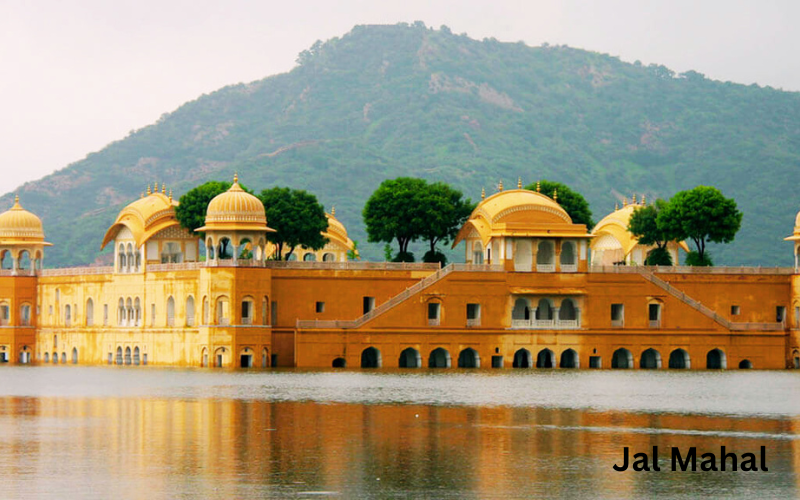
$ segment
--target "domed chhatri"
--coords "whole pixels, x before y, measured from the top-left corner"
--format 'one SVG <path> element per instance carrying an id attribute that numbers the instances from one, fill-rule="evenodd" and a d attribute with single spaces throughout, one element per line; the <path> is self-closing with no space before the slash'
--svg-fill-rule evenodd
<path id="1" fill-rule="evenodd" d="M 267 226 L 267 220 L 263 204 L 257 197 L 244 191 L 238 183 L 238 175 L 235 175 L 233 185 L 225 192 L 218 195 L 212 199 L 208 206 L 205 219 L 205 225 L 196 231 L 201 232 L 207 232 L 217 230 L 275 232 Z"/>
<path id="2" fill-rule="evenodd" d="M 137 247 L 145 243 L 155 234 L 170 227 L 175 227 L 179 225 L 176 218 L 174 208 L 179 204 L 164 193 L 157 191 L 151 193 L 148 185 L 148 194 L 126 206 L 118 215 L 114 223 L 107 231 L 101 246 L 102 249 L 113 240 L 119 236 L 120 231 L 127 229 L 130 233 L 130 237 L 135 243 Z"/>
<path id="3" fill-rule="evenodd" d="M 256 197 L 243 190 L 239 184 L 237 174 L 231 187 L 225 192 L 218 195 L 212 199 L 208 206 L 205 219 L 205 225 L 195 230 L 206 234 L 206 242 L 207 264 L 212 265 L 221 260 L 231 260 L 235 262 L 249 253 L 248 257 L 261 262 L 266 256 L 266 233 L 276 231 L 267 226 L 267 220 L 263 203 Z"/>
<path id="4" fill-rule="evenodd" d="M 0 215 L 0 244 L 5 245 L 24 245 L 30 243 L 37 243 L 45 245 L 51 245 L 44 242 L 44 234 L 42 221 L 38 216 L 26 210 L 20 205 L 18 195 L 12 208 Z"/>
<path id="5" fill-rule="evenodd" d="M 796 216 L 794 229 L 792 235 L 784 239 L 786 241 L 794 241 L 794 247 L 795 269 L 796 270 L 800 269 L 800 212 L 798 212 Z"/>
<path id="6" fill-rule="evenodd" d="M 41 219 L 34 214 L 26 210 L 20 205 L 18 196 L 16 196 L 13 207 L 0 215 L 0 268 L 10 270 L 12 275 L 30 271 L 32 273 L 42 267 L 43 255 L 43 247 L 52 245 L 44 241 L 45 236 Z"/>
<path id="7" fill-rule="evenodd" d="M 552 198 L 538 192 L 518 188 L 500 191 L 480 202 L 454 240 L 453 248 L 462 241 L 466 242 L 466 262 L 474 264 L 490 263 L 503 265 L 507 268 L 530 272 L 534 266 L 538 272 L 574 272 L 586 266 L 585 257 L 586 239 L 590 238 L 585 225 L 574 223 L 566 211 Z"/>

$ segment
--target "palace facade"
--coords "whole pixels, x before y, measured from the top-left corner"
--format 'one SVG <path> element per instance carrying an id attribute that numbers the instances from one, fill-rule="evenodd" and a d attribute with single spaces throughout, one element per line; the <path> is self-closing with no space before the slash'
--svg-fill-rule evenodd
<path id="1" fill-rule="evenodd" d="M 636 202 L 610 213 L 589 233 L 585 225 L 575 224 L 554 198 L 520 188 L 500 191 L 482 200 L 453 242 L 464 247 L 465 262 L 439 268 L 438 264 L 375 263 L 346 261 L 353 244 L 333 211 L 329 214 L 328 243 L 321 251 L 295 249 L 296 261 L 270 261 L 273 248 L 266 238 L 270 230 L 261 201 L 241 189 L 236 179 L 232 188 L 210 202 L 202 231 L 204 240 L 182 228 L 175 217 L 176 202 L 158 187 L 122 210 L 101 243 L 114 251 L 114 266 L 43 269 L 46 240 L 41 220 L 18 203 L 0 217 L 0 361 L 15 363 L 154 365 L 212 367 L 586 368 L 773 369 L 800 368 L 800 282 L 796 267 L 800 247 L 800 213 L 789 241 L 794 242 L 795 268 L 649 267 L 641 265 L 647 250 L 625 229 Z M 675 241 L 668 247 L 674 258 L 685 245 Z"/>

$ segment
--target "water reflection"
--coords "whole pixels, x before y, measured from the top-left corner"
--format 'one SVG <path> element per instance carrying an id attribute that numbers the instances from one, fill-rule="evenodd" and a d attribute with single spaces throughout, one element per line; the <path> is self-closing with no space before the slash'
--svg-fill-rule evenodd
<path id="1" fill-rule="evenodd" d="M 400 498 L 584 497 L 727 496 L 794 497 L 798 495 L 795 471 L 798 461 L 798 417 L 787 415 L 792 407 L 765 417 L 758 406 L 779 407 L 769 396 L 750 396 L 754 414 L 721 414 L 707 411 L 715 402 L 686 413 L 511 405 L 453 404 L 445 390 L 459 387 L 463 380 L 451 375 L 405 377 L 401 375 L 298 373 L 217 373 L 210 377 L 202 372 L 181 370 L 121 370 L 70 369 L 41 374 L 38 369 L 2 370 L 4 391 L 30 394 L 0 397 L 0 486 L 3 497 L 179 498 L 184 497 L 318 497 L 322 496 Z M 719 453 L 721 444 L 740 453 L 767 446 L 770 473 L 669 473 L 669 446 Z M 341 393 L 331 388 L 332 398 L 308 399 L 307 395 L 325 393 L 320 387 L 343 385 L 353 394 L 368 388 L 367 394 L 413 392 L 421 379 L 426 399 L 438 384 L 444 403 L 368 403 L 355 397 L 348 403 L 331 402 Z M 623 445 L 634 451 L 650 451 L 655 444 L 661 449 L 662 473 L 616 473 L 610 467 L 621 458 Z M 677 386 L 650 377 L 661 398 L 673 398 Z M 466 379 L 476 391 L 500 378 L 480 374 Z M 532 376 L 519 379 L 505 378 L 505 385 L 536 385 L 548 380 Z M 72 389 L 68 396 L 51 395 L 52 386 Z M 578 396 L 590 384 L 573 378 Z M 51 385 L 39 385 L 39 377 L 51 376 Z M 705 379 L 698 375 L 694 385 L 703 386 Z M 644 388 L 630 387 L 634 393 L 646 392 Z M 782 384 L 782 374 L 778 373 L 774 384 Z"/>

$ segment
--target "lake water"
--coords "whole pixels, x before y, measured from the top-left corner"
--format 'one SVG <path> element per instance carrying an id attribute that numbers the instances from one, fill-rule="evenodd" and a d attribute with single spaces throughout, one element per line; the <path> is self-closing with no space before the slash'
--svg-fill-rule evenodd
<path id="1" fill-rule="evenodd" d="M 572 498 L 733 497 L 787 498 L 800 496 L 796 471 L 800 466 L 800 373 L 745 371 L 724 372 L 515 370 L 491 371 L 224 371 L 122 367 L 24 366 L 0 368 L 0 498 L 325 498 L 509 498 L 564 497 Z M 766 448 L 768 472 L 670 472 L 670 447 L 719 453 L 721 445 L 740 454 Z M 621 462 L 623 445 L 640 452 L 659 446 L 662 472 L 615 472 L 611 465 Z"/>

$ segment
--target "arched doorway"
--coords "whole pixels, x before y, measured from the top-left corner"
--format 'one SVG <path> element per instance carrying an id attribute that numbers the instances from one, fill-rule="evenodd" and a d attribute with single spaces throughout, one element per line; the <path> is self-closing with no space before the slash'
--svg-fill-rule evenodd
<path id="1" fill-rule="evenodd" d="M 122 365 L 123 363 L 123 352 L 121 346 L 118 346 L 118 347 L 116 351 L 116 357 L 115 361 L 117 365 Z"/>
<path id="2" fill-rule="evenodd" d="M 134 349 L 133 354 L 133 364 L 137 366 L 140 365 L 140 349 L 137 345 Z"/>
<path id="3" fill-rule="evenodd" d="M 570 348 L 562 352 L 560 362 L 560 368 L 579 368 L 579 360 L 578 353 L 574 350 Z"/>
<path id="4" fill-rule="evenodd" d="M 252 349 L 248 348 L 244 348 L 240 353 L 240 368 L 252 368 L 253 364 L 253 353 Z"/>
<path id="5" fill-rule="evenodd" d="M 726 355 L 721 349 L 715 348 L 707 353 L 707 369 L 726 369 L 727 367 Z"/>
<path id="6" fill-rule="evenodd" d="M 669 362 L 669 369 L 690 369 L 690 360 L 688 352 L 683 349 L 678 348 L 671 352 Z"/>
<path id="7" fill-rule="evenodd" d="M 268 351 L 265 347 L 262 351 L 262 356 L 261 367 L 266 369 L 269 365 L 269 356 Z"/>
<path id="8" fill-rule="evenodd" d="M 125 353 L 124 364 L 127 365 L 132 365 L 132 361 L 131 350 L 129 346 L 125 348 Z"/>
<path id="9" fill-rule="evenodd" d="M 73 347 L 72 352 L 72 364 L 77 364 L 78 362 L 78 352 L 77 348 Z"/>
<path id="10" fill-rule="evenodd" d="M 662 361 L 660 353 L 656 350 L 652 348 L 649 348 L 643 352 L 640 359 L 640 368 L 645 369 L 660 369 L 662 366 Z"/>
<path id="11" fill-rule="evenodd" d="M 739 364 L 739 369 L 752 369 L 753 365 L 751 361 L 747 359 L 743 359 Z"/>
<path id="12" fill-rule="evenodd" d="M 374 347 L 368 347 L 362 351 L 361 358 L 361 368 L 380 368 L 382 363 L 380 351 Z"/>
<path id="13" fill-rule="evenodd" d="M 346 361 L 343 357 L 338 357 L 333 360 L 332 365 L 333 368 L 345 368 L 346 366 Z"/>
<path id="14" fill-rule="evenodd" d="M 403 350 L 400 355 L 399 362 L 399 368 L 421 368 L 421 357 L 419 352 L 417 349 L 409 347 Z"/>
<path id="15" fill-rule="evenodd" d="M 532 364 L 532 357 L 530 351 L 524 348 L 521 348 L 515 352 L 512 367 L 515 368 L 531 368 Z"/>
<path id="16" fill-rule="evenodd" d="M 477 351 L 471 348 L 466 348 L 460 352 L 458 362 L 458 368 L 480 368 L 480 357 Z"/>
<path id="17" fill-rule="evenodd" d="M 537 358 L 536 368 L 555 368 L 555 357 L 553 352 L 549 349 L 545 348 L 538 353 Z"/>
<path id="18" fill-rule="evenodd" d="M 620 348 L 615 351 L 612 358 L 612 368 L 624 369 L 628 369 L 633 368 L 633 362 L 632 353 L 628 350 L 624 348 Z"/>
<path id="19" fill-rule="evenodd" d="M 531 272 L 533 260 L 531 240 L 519 239 L 516 243 L 516 250 L 514 256 L 514 270 L 517 272 Z"/>
<path id="20" fill-rule="evenodd" d="M 203 348 L 201 355 L 201 367 L 209 367 L 208 350 L 207 348 Z"/>
<path id="21" fill-rule="evenodd" d="M 445 349 L 440 347 L 435 349 L 430 353 L 428 367 L 431 368 L 451 368 L 451 360 L 449 352 Z"/>

